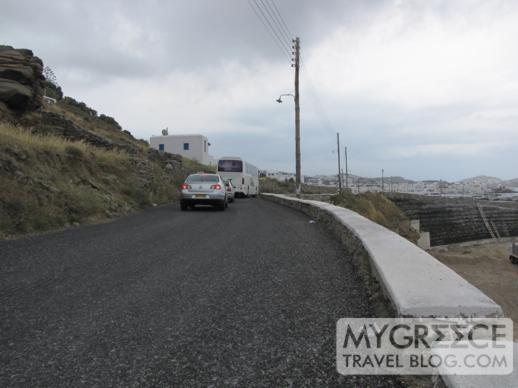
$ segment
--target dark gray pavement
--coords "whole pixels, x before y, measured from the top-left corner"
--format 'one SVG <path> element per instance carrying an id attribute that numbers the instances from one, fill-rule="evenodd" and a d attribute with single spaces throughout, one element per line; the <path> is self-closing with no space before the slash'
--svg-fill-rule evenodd
<path id="1" fill-rule="evenodd" d="M 357 274 L 337 242 L 318 224 L 310 224 L 306 215 L 259 199 L 239 199 L 224 212 L 205 210 L 179 212 L 177 205 L 156 208 L 103 224 L 10 241 L 0 241 L 0 386 L 59 386 L 68 387 L 91 386 L 241 386 L 398 386 L 396 379 L 376 377 L 341 377 L 335 370 L 335 325 L 338 318 L 372 316 L 371 310 Z"/>

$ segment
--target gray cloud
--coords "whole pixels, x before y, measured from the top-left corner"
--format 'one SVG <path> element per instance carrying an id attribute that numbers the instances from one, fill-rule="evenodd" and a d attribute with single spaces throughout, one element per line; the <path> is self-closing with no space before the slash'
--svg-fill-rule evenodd
<path id="1" fill-rule="evenodd" d="M 518 92 L 518 56 L 515 49 L 517 6 L 511 1 L 484 2 L 440 1 L 348 1 L 274 0 L 294 33 L 302 37 L 303 63 L 301 85 L 303 170 L 307 173 L 329 173 L 335 171 L 335 133 L 338 129 L 350 149 L 352 171 L 364 175 L 377 175 L 382 166 L 395 175 L 452 179 L 483 173 L 510 178 L 518 175 L 512 168 L 518 161 L 514 152 L 518 112 L 514 107 Z M 113 115 L 138 136 L 147 137 L 166 126 L 176 132 L 206 132 L 214 145 L 215 155 L 243 153 L 259 166 L 293 170 L 293 105 L 288 99 L 282 106 L 273 102 L 278 94 L 291 91 L 293 74 L 286 59 L 264 29 L 246 0 L 138 1 L 55 1 L 3 0 L 0 18 L 0 43 L 30 48 L 54 69 L 66 93 L 84 101 L 99 111 Z"/>

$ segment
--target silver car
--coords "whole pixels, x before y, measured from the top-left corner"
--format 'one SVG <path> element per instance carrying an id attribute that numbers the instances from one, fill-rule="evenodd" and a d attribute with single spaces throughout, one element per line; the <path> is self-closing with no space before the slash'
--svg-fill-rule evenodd
<path id="1" fill-rule="evenodd" d="M 180 204 L 182 211 L 195 206 L 196 205 L 210 205 L 218 207 L 223 212 L 228 205 L 225 183 L 218 174 L 202 173 L 190 174 L 180 188 L 181 195 Z"/>
<path id="2" fill-rule="evenodd" d="M 235 190 L 231 180 L 230 179 L 225 181 L 226 190 L 227 192 L 227 196 L 228 202 L 234 202 L 235 196 Z"/>

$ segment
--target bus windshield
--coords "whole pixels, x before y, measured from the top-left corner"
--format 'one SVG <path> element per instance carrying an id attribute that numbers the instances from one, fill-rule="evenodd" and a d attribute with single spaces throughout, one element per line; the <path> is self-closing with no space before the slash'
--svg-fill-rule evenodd
<path id="1" fill-rule="evenodd" d="M 218 163 L 218 171 L 221 172 L 243 172 L 243 162 L 239 160 L 220 160 Z"/>

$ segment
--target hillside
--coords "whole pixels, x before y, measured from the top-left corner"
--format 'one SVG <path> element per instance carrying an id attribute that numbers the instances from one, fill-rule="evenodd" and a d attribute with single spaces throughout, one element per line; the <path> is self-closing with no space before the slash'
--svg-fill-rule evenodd
<path id="1" fill-rule="evenodd" d="M 461 183 L 469 185 L 474 185 L 495 186 L 500 186 L 505 183 L 502 179 L 496 177 L 488 176 L 475 176 L 477 177 L 473 177 L 465 179 L 459 181 L 459 183 Z"/>
<path id="2" fill-rule="evenodd" d="M 0 237 L 43 231 L 100 220 L 128 213 L 151 205 L 167 203 L 175 200 L 178 194 L 177 187 L 188 173 L 208 168 L 182 157 L 150 149 L 145 141 L 136 139 L 127 131 L 123 130 L 114 118 L 101 114 L 72 98 L 53 93 L 58 102 L 49 104 L 42 102 L 45 89 L 57 90 L 42 75 L 43 63 L 28 50 L 17 50 L 7 46 L 0 46 L 0 188 Z"/>
<path id="3" fill-rule="evenodd" d="M 512 179 L 505 182 L 506 186 L 516 188 L 518 188 L 518 178 L 514 179 Z"/>

